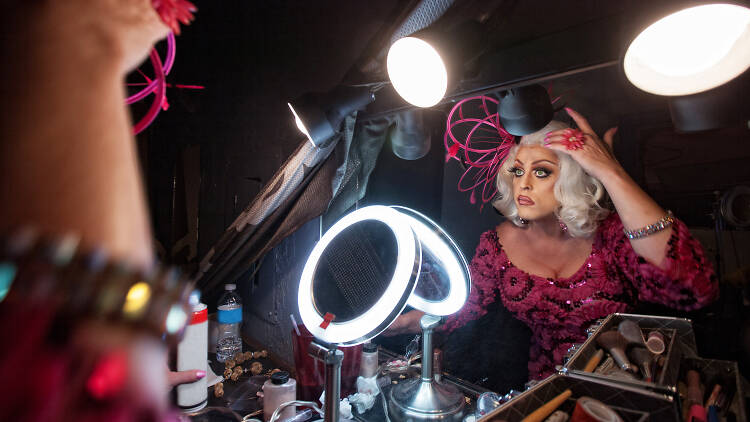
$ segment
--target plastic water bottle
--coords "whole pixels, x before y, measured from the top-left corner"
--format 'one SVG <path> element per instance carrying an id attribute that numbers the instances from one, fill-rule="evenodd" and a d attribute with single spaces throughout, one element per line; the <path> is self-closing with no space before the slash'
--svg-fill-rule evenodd
<path id="1" fill-rule="evenodd" d="M 216 349 L 218 362 L 223 362 L 231 358 L 237 353 L 242 351 L 242 342 L 240 334 L 240 327 L 242 320 L 242 302 L 235 290 L 236 284 L 226 284 L 225 287 L 226 292 L 222 296 L 218 305 L 218 333 Z"/>

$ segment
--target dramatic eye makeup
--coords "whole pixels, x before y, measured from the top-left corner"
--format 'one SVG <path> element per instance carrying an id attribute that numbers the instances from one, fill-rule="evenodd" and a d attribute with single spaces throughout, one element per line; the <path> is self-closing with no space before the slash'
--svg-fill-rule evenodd
<path id="1" fill-rule="evenodd" d="M 515 166 L 507 170 L 512 176 L 516 177 L 520 177 L 524 175 L 524 170 L 519 167 Z"/>
<path id="2" fill-rule="evenodd" d="M 536 177 L 541 178 L 545 178 L 552 174 L 551 170 L 544 167 L 537 167 L 533 169 L 533 173 Z"/>
<path id="3" fill-rule="evenodd" d="M 535 167 L 532 171 L 533 175 L 538 178 L 545 178 L 551 175 L 553 171 L 547 168 L 543 167 Z M 515 166 L 507 170 L 511 175 L 515 177 L 520 177 L 525 174 L 525 170 L 519 167 Z"/>

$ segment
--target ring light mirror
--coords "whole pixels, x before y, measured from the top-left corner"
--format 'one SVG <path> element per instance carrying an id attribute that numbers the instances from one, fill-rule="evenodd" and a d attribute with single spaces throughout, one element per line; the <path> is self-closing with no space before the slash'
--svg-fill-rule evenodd
<path id="1" fill-rule="evenodd" d="M 454 241 L 441 227 L 424 215 L 411 209 L 399 206 L 392 206 L 404 215 L 420 242 L 422 250 L 422 261 L 420 267 L 420 274 L 414 291 L 407 303 L 414 308 L 433 315 L 444 316 L 450 315 L 459 311 L 467 299 L 470 288 L 470 278 L 468 270 L 468 265 L 465 258 Z"/>
<path id="2" fill-rule="evenodd" d="M 349 214 L 334 224 L 314 247 L 303 270 L 298 295 L 298 303 L 301 319 L 314 337 L 328 344 L 355 345 L 366 341 L 383 331 L 396 319 L 405 306 L 416 284 L 421 258 L 421 248 L 408 222 L 402 214 L 387 206 L 369 206 Z"/>
<path id="3" fill-rule="evenodd" d="M 426 313 L 420 323 L 423 334 L 423 366 L 421 378 L 413 380 L 397 392 L 395 413 L 396 419 L 429 419 L 433 416 L 459 416 L 463 409 L 463 396 L 455 388 L 432 380 L 432 332 L 440 323 L 440 317 L 458 312 L 468 298 L 471 282 L 466 260 L 451 237 L 435 223 L 422 214 L 404 207 L 368 206 L 346 215 L 327 231 L 313 249 L 303 269 L 298 292 L 298 305 L 302 321 L 316 339 L 310 346 L 309 354 L 326 363 L 326 378 L 325 421 L 338 421 L 338 403 L 341 359 L 343 355 L 337 346 L 351 346 L 367 341 L 387 328 L 399 315 L 407 304 Z M 422 398 L 429 396 L 427 409 L 413 404 L 415 394 Z"/>

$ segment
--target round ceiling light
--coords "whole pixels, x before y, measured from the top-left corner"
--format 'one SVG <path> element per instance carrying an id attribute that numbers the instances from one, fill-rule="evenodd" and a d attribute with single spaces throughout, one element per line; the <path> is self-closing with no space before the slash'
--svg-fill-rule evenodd
<path id="1" fill-rule="evenodd" d="M 714 88 L 727 82 L 744 72 L 750 65 L 750 9 L 733 4 L 710 4 L 684 9 L 658 20 L 638 35 L 628 48 L 624 57 L 623 65 L 626 76 L 636 87 L 656 95 L 677 96 L 694 94 Z"/>
<path id="2" fill-rule="evenodd" d="M 437 50 L 429 43 L 419 38 L 413 37 L 405 37 L 396 41 L 390 48 L 387 58 L 387 69 L 390 80 L 394 88 L 403 99 L 417 107 L 430 107 L 438 103 L 444 96 L 447 90 L 448 76 L 446 65 Z"/>

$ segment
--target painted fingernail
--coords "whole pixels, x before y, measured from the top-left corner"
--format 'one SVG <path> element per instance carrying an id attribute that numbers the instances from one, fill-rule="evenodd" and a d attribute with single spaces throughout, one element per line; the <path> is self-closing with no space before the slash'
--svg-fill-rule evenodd
<path id="1" fill-rule="evenodd" d="M 201 370 L 197 370 L 199 371 L 196 371 L 196 375 L 197 379 L 201 379 L 205 377 L 206 375 L 206 371 Z"/>
<path id="2" fill-rule="evenodd" d="M 567 107 L 563 108 L 567 111 L 565 112 L 571 112 L 572 110 L 571 108 Z"/>

